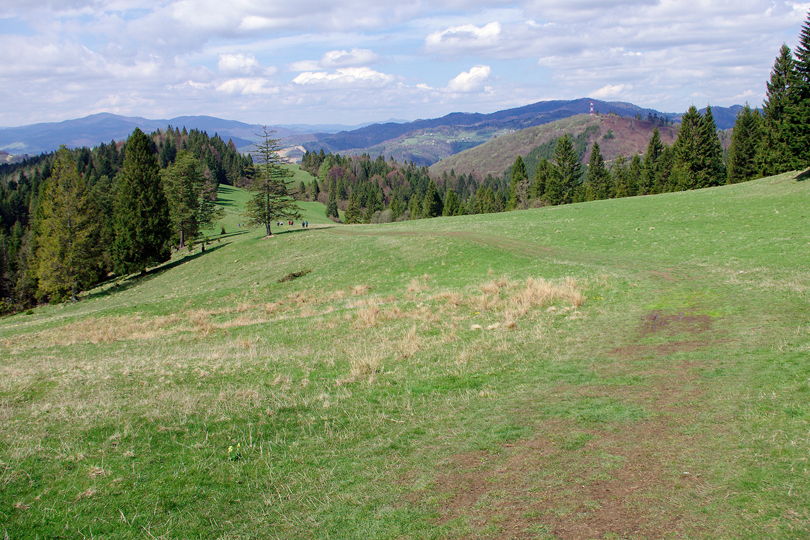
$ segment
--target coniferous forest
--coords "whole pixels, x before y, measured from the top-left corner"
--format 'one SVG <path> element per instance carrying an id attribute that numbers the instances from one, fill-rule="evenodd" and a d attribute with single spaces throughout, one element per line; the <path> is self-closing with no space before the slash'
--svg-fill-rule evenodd
<path id="1" fill-rule="evenodd" d="M 66 149 L 28 159 L 20 163 L 0 166 L 0 313 L 24 308 L 38 302 L 68 299 L 113 275 L 140 271 L 168 260 L 172 250 L 191 245 L 204 226 L 216 218 L 216 188 L 219 184 L 242 185 L 252 176 L 253 158 L 239 154 L 234 144 L 200 131 L 170 127 L 147 136 L 137 128 L 125 143 L 115 141 L 92 148 Z"/>

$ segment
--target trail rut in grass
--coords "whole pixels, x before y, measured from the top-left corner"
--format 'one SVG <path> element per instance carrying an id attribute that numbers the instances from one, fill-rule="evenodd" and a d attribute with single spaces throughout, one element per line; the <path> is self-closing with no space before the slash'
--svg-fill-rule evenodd
<path id="1" fill-rule="evenodd" d="M 445 465 L 446 471 L 436 476 L 433 490 L 444 497 L 437 523 L 462 522 L 479 538 L 535 538 L 543 534 L 561 538 L 600 538 L 613 535 L 623 538 L 651 538 L 696 534 L 703 519 L 683 511 L 677 502 L 682 496 L 698 502 L 710 491 L 702 471 L 694 468 L 703 445 L 700 436 L 692 434 L 690 427 L 700 412 L 695 406 L 704 391 L 694 373 L 698 366 L 686 361 L 670 362 L 673 354 L 714 344 L 710 336 L 686 342 L 675 340 L 655 345 L 641 345 L 634 342 L 656 332 L 668 339 L 684 332 L 696 335 L 708 334 L 713 322 L 707 317 L 682 313 L 652 312 L 642 317 L 625 355 L 609 350 L 614 365 L 604 369 L 643 376 L 650 384 L 619 386 L 595 384 L 560 388 L 558 394 L 543 396 L 544 403 L 526 403 L 527 408 L 579 398 L 608 399 L 640 406 L 650 414 L 641 420 L 593 423 L 551 418 L 535 427 L 536 437 L 505 445 L 493 452 L 473 452 L 452 456 Z M 653 363 L 643 368 L 636 362 L 642 354 Z M 672 500 L 673 504 L 660 505 L 661 500 Z M 516 411 L 516 415 L 527 415 L 527 411 Z"/>

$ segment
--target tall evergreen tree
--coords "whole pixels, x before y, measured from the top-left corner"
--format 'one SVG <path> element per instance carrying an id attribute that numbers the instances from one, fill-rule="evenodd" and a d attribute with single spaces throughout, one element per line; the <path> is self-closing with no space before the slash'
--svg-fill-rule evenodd
<path id="1" fill-rule="evenodd" d="M 681 119 L 681 124 L 676 141 L 673 146 L 674 158 L 674 168 L 673 172 L 676 189 L 683 190 L 700 187 L 698 178 L 703 168 L 703 159 L 701 155 L 703 148 L 701 143 L 702 139 L 702 132 L 704 128 L 703 121 L 696 107 L 692 105 Z"/>
<path id="2" fill-rule="evenodd" d="M 255 145 L 255 149 L 252 153 L 256 159 L 256 173 L 249 187 L 253 194 L 246 206 L 246 214 L 251 224 L 259 226 L 264 225 L 267 237 L 272 235 L 271 223 L 278 220 L 298 219 L 300 215 L 296 201 L 290 194 L 289 187 L 293 173 L 284 165 L 284 161 L 280 154 L 281 147 L 278 139 L 272 138 L 272 132 L 266 125 L 260 135 L 261 141 Z"/>
<path id="3" fill-rule="evenodd" d="M 536 167 L 529 193 L 530 198 L 535 199 L 543 199 L 545 196 L 547 184 L 554 173 L 554 167 L 545 157 L 538 162 Z"/>
<path id="4" fill-rule="evenodd" d="M 758 166 L 762 175 L 771 175 L 794 169 L 799 165 L 793 156 L 791 147 L 789 143 L 788 112 L 792 107 L 795 100 L 795 91 L 797 75 L 794 61 L 790 48 L 783 44 L 775 61 L 770 78 L 766 85 L 766 98 L 763 105 L 763 138 L 757 158 Z"/>
<path id="5" fill-rule="evenodd" d="M 632 193 L 632 186 L 631 175 L 627 160 L 624 156 L 620 156 L 613 161 L 611 169 L 611 173 L 614 183 L 614 196 L 618 198 L 630 196 Z"/>
<path id="6" fill-rule="evenodd" d="M 454 190 L 449 189 L 446 194 L 442 211 L 442 216 L 452 216 L 459 215 L 461 211 L 461 202 Z"/>
<path id="7" fill-rule="evenodd" d="M 215 195 L 215 186 L 204 177 L 201 163 L 188 150 L 181 150 L 176 156 L 176 161 L 160 172 L 169 207 L 169 213 L 174 231 L 177 235 L 178 247 L 181 249 L 198 235 L 202 227 L 209 225 L 221 214 L 214 203 Z"/>
<path id="8" fill-rule="evenodd" d="M 608 171 L 605 165 L 598 142 L 594 142 L 592 148 L 586 176 L 586 191 L 585 200 L 592 200 L 605 199 L 609 197 L 610 180 Z"/>
<path id="9" fill-rule="evenodd" d="M 664 145 L 661 139 L 659 130 L 656 126 L 647 147 L 644 160 L 644 166 L 640 182 L 638 191 L 640 195 L 644 195 L 656 192 L 655 184 L 659 169 L 659 162 L 664 149 Z"/>
<path id="10" fill-rule="evenodd" d="M 170 256 L 170 246 L 171 230 L 169 222 L 168 205 L 160 181 L 158 162 L 154 143 L 137 127 L 127 141 L 124 151 L 124 160 L 122 168 L 115 182 L 114 221 L 114 238 L 112 248 L 113 261 L 118 272 L 127 273 L 139 270 L 143 272 L 146 268 L 168 260 Z"/>
<path id="11" fill-rule="evenodd" d="M 326 216 L 335 220 L 339 220 L 339 214 L 337 202 L 337 193 L 335 189 L 331 189 L 329 192 L 329 197 L 326 209 Z"/>
<path id="12" fill-rule="evenodd" d="M 570 136 L 566 134 L 556 142 L 554 157 L 554 173 L 546 184 L 546 198 L 550 204 L 563 204 L 572 202 L 575 189 L 580 182 L 582 167 Z"/>
<path id="13" fill-rule="evenodd" d="M 357 193 L 353 192 L 349 198 L 348 205 L 344 214 L 345 222 L 348 224 L 360 223 L 362 221 L 360 201 Z"/>
<path id="14" fill-rule="evenodd" d="M 746 104 L 742 110 L 738 113 L 732 134 L 731 143 L 728 154 L 727 180 L 728 184 L 740 182 L 757 177 L 756 153 L 761 140 L 760 119 L 759 113 L 751 108 Z"/>
<path id="15" fill-rule="evenodd" d="M 511 168 L 510 175 L 508 209 L 512 210 L 518 208 L 523 208 L 527 207 L 528 197 L 528 177 L 524 161 L 519 154 Z"/>
<path id="16" fill-rule="evenodd" d="M 427 218 L 441 216 L 443 204 L 436 185 L 433 180 L 429 180 L 428 187 L 423 200 L 422 216 Z"/>
<path id="17" fill-rule="evenodd" d="M 723 149 L 717 133 L 717 129 L 712 112 L 711 107 L 707 107 L 706 111 L 701 120 L 700 139 L 701 155 L 703 162 L 699 175 L 697 187 L 704 187 L 715 186 L 725 183 L 726 175 L 726 168 L 723 159 Z"/>
<path id="18" fill-rule="evenodd" d="M 810 166 L 810 10 L 801 30 L 799 42 L 795 50 L 795 83 L 792 101 L 787 108 L 786 114 L 787 120 L 786 130 L 788 146 L 795 161 L 795 166 L 802 168 Z"/>
<path id="19" fill-rule="evenodd" d="M 75 300 L 79 291 L 90 285 L 98 278 L 100 257 L 100 249 L 97 242 L 99 216 L 84 178 L 80 175 L 69 151 L 63 146 L 57 153 L 40 207 L 38 222 L 35 228 L 37 232 L 36 273 L 40 296 L 58 300 L 68 297 Z"/>

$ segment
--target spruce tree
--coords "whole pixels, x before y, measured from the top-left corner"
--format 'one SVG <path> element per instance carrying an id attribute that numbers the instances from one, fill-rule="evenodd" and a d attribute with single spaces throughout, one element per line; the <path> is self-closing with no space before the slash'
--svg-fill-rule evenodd
<path id="1" fill-rule="evenodd" d="M 701 120 L 700 139 L 700 145 L 702 149 L 700 156 L 703 160 L 702 168 L 699 173 L 699 178 L 697 187 L 703 187 L 716 186 L 726 182 L 726 168 L 723 159 L 723 149 L 717 133 L 717 129 L 712 112 L 711 107 L 707 107 L 706 111 Z"/>
<path id="2" fill-rule="evenodd" d="M 510 171 L 509 199 L 507 209 L 512 210 L 518 208 L 526 208 L 528 199 L 528 177 L 524 161 L 520 155 L 518 155 Z"/>
<path id="3" fill-rule="evenodd" d="M 807 18 L 801 29 L 799 43 L 795 50 L 795 85 L 792 92 L 793 98 L 786 111 L 787 123 L 786 127 L 787 145 L 791 152 L 796 167 L 802 168 L 810 166 L 810 12 L 808 12 Z"/>
<path id="4" fill-rule="evenodd" d="M 659 169 L 659 162 L 665 146 L 661 140 L 660 133 L 656 126 L 647 147 L 644 160 L 644 166 L 638 192 L 640 195 L 644 195 L 656 192 L 656 179 Z"/>
<path id="5" fill-rule="evenodd" d="M 348 224 L 360 223 L 362 219 L 360 202 L 357 193 L 353 192 L 349 198 L 348 205 L 344 214 L 345 222 Z"/>
<path id="6" fill-rule="evenodd" d="M 766 85 L 766 98 L 763 105 L 763 120 L 762 125 L 763 137 L 757 158 L 758 167 L 761 175 L 772 175 L 794 169 L 799 165 L 794 158 L 789 141 L 788 112 L 793 106 L 797 75 L 794 61 L 790 48 L 783 44 L 777 57 L 769 80 Z"/>
<path id="7" fill-rule="evenodd" d="M 684 190 L 699 187 L 699 175 L 703 167 L 703 159 L 701 155 L 703 149 L 701 143 L 704 126 L 702 118 L 693 104 L 681 119 L 681 124 L 676 141 L 673 146 L 674 162 L 673 175 L 677 190 Z"/>
<path id="8" fill-rule="evenodd" d="M 300 215 L 296 201 L 290 194 L 289 187 L 293 173 L 284 165 L 284 161 L 279 153 L 281 149 L 278 139 L 272 138 L 272 131 L 265 126 L 260 136 L 262 140 L 255 145 L 253 154 L 256 159 L 256 173 L 249 187 L 253 194 L 246 206 L 246 215 L 252 225 L 264 226 L 266 235 L 272 236 L 271 224 L 278 220 L 298 219 Z"/>
<path id="9" fill-rule="evenodd" d="M 185 247 L 187 242 L 192 242 L 199 233 L 202 227 L 210 225 L 221 213 L 214 203 L 215 195 L 214 185 L 207 181 L 203 174 L 201 163 L 188 150 L 182 150 L 176 156 L 176 160 L 168 167 L 160 172 L 169 207 L 170 220 L 177 236 L 179 249 Z"/>
<path id="10" fill-rule="evenodd" d="M 442 216 L 454 216 L 460 214 L 461 206 L 461 202 L 454 190 L 449 189 L 446 194 L 442 211 Z"/>
<path id="11" fill-rule="evenodd" d="M 759 112 L 751 109 L 747 103 L 742 110 L 738 113 L 732 134 L 731 143 L 728 154 L 727 181 L 730 184 L 749 180 L 757 176 L 756 152 L 761 139 L 760 120 Z"/>
<path id="12" fill-rule="evenodd" d="M 530 198 L 535 199 L 545 199 L 546 187 L 548 182 L 554 172 L 554 167 L 545 157 L 538 162 L 534 175 L 532 183 L 530 187 L 529 194 Z"/>
<path id="13" fill-rule="evenodd" d="M 619 198 L 630 196 L 632 191 L 630 176 L 630 170 L 628 166 L 626 158 L 623 156 L 618 156 L 613 162 L 611 169 L 611 176 L 613 177 L 614 185 L 614 197 Z"/>
<path id="14" fill-rule="evenodd" d="M 564 204 L 572 202 L 575 189 L 580 181 L 582 167 L 570 136 L 566 134 L 556 142 L 554 157 L 554 171 L 546 186 L 546 198 L 550 204 Z"/>
<path id="15" fill-rule="evenodd" d="M 337 221 L 339 218 L 339 214 L 337 202 L 337 194 L 335 189 L 331 189 L 329 192 L 329 197 L 326 209 L 326 216 Z"/>
<path id="16" fill-rule="evenodd" d="M 419 219 L 423 216 L 421 215 L 422 209 L 422 199 L 418 193 L 413 193 L 410 198 L 408 206 L 409 214 L 409 219 Z"/>
<path id="17" fill-rule="evenodd" d="M 436 217 L 442 215 L 442 210 L 443 204 L 436 185 L 434 181 L 430 180 L 428 184 L 428 188 L 423 199 L 422 216 L 425 217 Z"/>
<path id="18" fill-rule="evenodd" d="M 98 277 L 100 262 L 100 250 L 97 242 L 99 217 L 84 179 L 79 173 L 71 154 L 65 147 L 61 147 L 57 153 L 40 205 L 38 219 L 35 229 L 37 234 L 36 251 L 36 273 L 39 293 L 41 297 L 59 300 L 69 297 L 75 301 L 79 291 L 92 284 Z"/>
<path id="19" fill-rule="evenodd" d="M 605 165 L 598 142 L 594 142 L 592 148 L 586 176 L 586 190 L 585 199 L 590 200 L 605 199 L 609 197 L 609 188 L 610 186 L 609 173 Z"/>
<path id="20" fill-rule="evenodd" d="M 122 168 L 115 181 L 114 222 L 114 238 L 111 252 L 116 270 L 120 273 L 127 273 L 137 271 L 145 272 L 146 268 L 170 259 L 170 243 L 171 233 L 167 202 L 160 181 L 158 162 L 154 143 L 137 127 L 127 141 L 124 151 L 124 160 Z"/>

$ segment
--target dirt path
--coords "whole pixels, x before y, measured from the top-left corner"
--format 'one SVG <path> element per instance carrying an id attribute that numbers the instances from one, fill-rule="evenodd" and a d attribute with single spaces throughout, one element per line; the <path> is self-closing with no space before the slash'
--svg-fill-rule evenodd
<path id="1" fill-rule="evenodd" d="M 688 535 L 701 529 L 693 516 L 682 513 L 678 501 L 687 496 L 693 500 L 701 498 L 707 490 L 701 471 L 691 469 L 695 452 L 699 452 L 701 441 L 688 429 L 698 412 L 694 407 L 703 391 L 691 365 L 683 361 L 675 365 L 658 362 L 640 371 L 634 364 L 641 358 L 665 359 L 676 352 L 694 350 L 717 343 L 711 318 L 687 313 L 666 314 L 657 310 L 644 316 L 632 341 L 656 335 L 671 340 L 659 345 L 632 344 L 605 352 L 616 361 L 606 369 L 643 374 L 651 384 L 620 386 L 593 385 L 559 389 L 559 397 L 614 398 L 641 406 L 649 413 L 645 419 L 625 423 L 585 426 L 570 420 L 551 419 L 536 427 L 540 436 L 503 446 L 497 453 L 475 452 L 453 456 L 436 477 L 433 492 L 445 495 L 439 523 L 465 519 L 477 538 L 533 538 L 549 536 L 567 539 L 604 538 L 658 538 Z M 683 334 L 692 335 L 685 341 Z"/>

